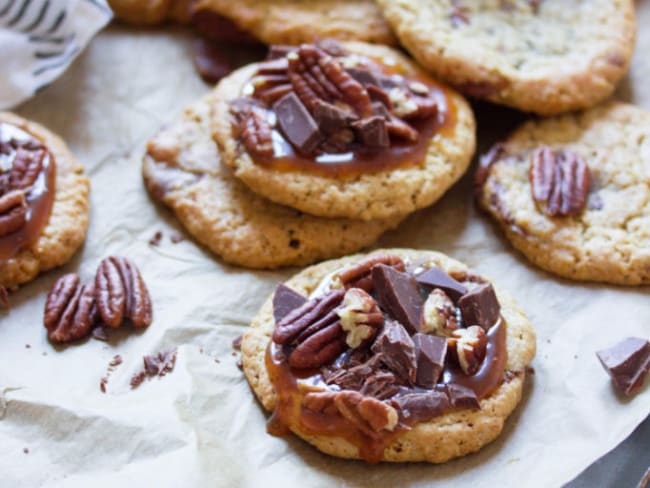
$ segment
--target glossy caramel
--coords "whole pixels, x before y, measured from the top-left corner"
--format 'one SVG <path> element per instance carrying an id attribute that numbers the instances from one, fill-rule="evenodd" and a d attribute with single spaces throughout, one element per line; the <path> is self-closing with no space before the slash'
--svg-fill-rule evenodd
<path id="1" fill-rule="evenodd" d="M 5 262 L 12 258 L 22 250 L 30 246 L 36 242 L 49 220 L 54 200 L 56 172 L 55 162 L 51 153 L 48 150 L 43 160 L 43 168 L 31 189 L 26 193 L 27 209 L 26 224 L 17 231 L 0 238 L 0 263 Z M 13 139 L 22 142 L 34 141 L 44 144 L 23 129 L 9 123 L 0 123 L 0 142 L 8 142 Z M 3 168 L 7 162 L 11 162 L 13 154 L 7 155 L 1 155 Z M 6 170 L 11 170 L 9 166 Z"/>

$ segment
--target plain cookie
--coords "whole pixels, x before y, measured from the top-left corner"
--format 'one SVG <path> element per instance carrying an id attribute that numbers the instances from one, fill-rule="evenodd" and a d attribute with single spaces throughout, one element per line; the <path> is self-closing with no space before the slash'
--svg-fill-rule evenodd
<path id="1" fill-rule="evenodd" d="M 512 244 L 537 266 L 566 278 L 626 285 L 650 284 L 650 113 L 625 103 L 611 102 L 584 112 L 528 122 L 517 130 L 488 157 L 484 158 L 483 168 L 478 173 L 478 202 L 498 223 Z M 533 151 L 545 145 L 555 150 L 568 150 L 578 155 L 586 162 L 591 174 L 591 185 L 584 211 L 576 216 L 548 216 L 538 208 L 532 198 L 529 172 Z"/>
<path id="2" fill-rule="evenodd" d="M 212 93 L 188 109 L 174 122 L 165 128 L 149 142 L 143 166 L 144 180 L 153 198 L 169 207 L 179 220 L 196 239 L 228 262 L 250 268 L 274 268 L 293 265 L 302 265 L 356 251 L 372 243 L 384 232 L 396 226 L 401 219 L 366 222 L 340 219 L 325 219 L 311 216 L 287 207 L 275 204 L 257 195 L 231 175 L 230 170 L 221 164 L 217 148 L 211 137 L 211 109 L 216 96 Z"/>
<path id="3" fill-rule="evenodd" d="M 422 65 L 466 94 L 524 110 L 548 115 L 591 107 L 611 95 L 617 83 L 627 71 L 634 46 L 636 28 L 633 0 L 585 0 L 567 3 L 563 0 L 415 0 L 378 0 L 379 4 L 404 46 Z"/>
<path id="4" fill-rule="evenodd" d="M 520 401 L 527 368 L 535 354 L 536 344 L 535 333 L 532 326 L 509 294 L 496 288 L 502 316 L 507 324 L 506 336 L 507 362 L 503 381 L 499 387 L 480 402 L 481 410 L 461 410 L 435 417 L 431 420 L 415 424 L 410 430 L 400 431 L 385 449 L 382 460 L 393 462 L 414 462 L 423 461 L 439 463 L 473 452 L 497 438 L 504 426 L 504 422 Z M 243 337 L 241 348 L 244 372 L 254 392 L 266 410 L 273 411 L 276 405 L 277 395 L 269 378 L 265 361 L 266 353 L 274 327 L 272 295 L 267 300 Z M 284 285 L 307 297 L 327 275 L 348 265 L 356 263 L 367 257 L 379 255 L 396 255 L 413 263 L 430 262 L 451 273 L 461 273 L 468 270 L 465 265 L 437 252 L 395 249 L 377 251 L 367 255 L 356 255 L 319 264 L 306 269 L 287 281 Z M 334 456 L 359 460 L 360 456 L 358 448 L 350 442 L 338 437 L 312 435 L 295 428 L 293 432 L 323 452 Z"/>

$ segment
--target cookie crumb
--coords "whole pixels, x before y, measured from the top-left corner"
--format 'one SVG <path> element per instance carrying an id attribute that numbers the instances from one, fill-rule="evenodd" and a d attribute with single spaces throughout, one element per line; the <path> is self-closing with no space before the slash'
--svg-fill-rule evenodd
<path id="1" fill-rule="evenodd" d="M 23 447 L 23 453 L 25 454 L 29 454 L 29 450 L 26 446 L 24 449 Z"/>
<path id="2" fill-rule="evenodd" d="M 149 240 L 149 244 L 153 246 L 159 246 L 163 236 L 163 234 L 161 231 L 157 231 Z"/>
<path id="3" fill-rule="evenodd" d="M 176 244 L 184 241 L 185 239 L 186 238 L 182 235 L 178 233 L 175 233 L 170 237 L 170 241 L 174 244 Z"/>
<path id="4" fill-rule="evenodd" d="M 25 344 L 25 348 L 28 349 L 32 348 L 31 347 L 31 345 L 29 344 Z"/>
<path id="5" fill-rule="evenodd" d="M 238 337 L 233 340 L 232 345 L 233 349 L 237 350 L 241 350 L 241 346 L 243 337 L 243 335 L 239 335 Z"/>

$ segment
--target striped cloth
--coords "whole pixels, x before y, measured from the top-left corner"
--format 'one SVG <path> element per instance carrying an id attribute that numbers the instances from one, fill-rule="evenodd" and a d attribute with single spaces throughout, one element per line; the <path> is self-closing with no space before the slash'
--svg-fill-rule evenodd
<path id="1" fill-rule="evenodd" d="M 25 100 L 57 78 L 70 64 L 98 30 L 108 23 L 112 16 L 111 11 L 104 0 L 0 0 L 0 64 L 1 68 L 0 85 L 0 109 L 10 108 Z"/>

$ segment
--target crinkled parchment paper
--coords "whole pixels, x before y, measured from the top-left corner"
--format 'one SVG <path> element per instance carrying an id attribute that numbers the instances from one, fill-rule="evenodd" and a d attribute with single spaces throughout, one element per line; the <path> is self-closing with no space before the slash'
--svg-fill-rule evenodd
<path id="1" fill-rule="evenodd" d="M 265 434 L 265 416 L 236 365 L 230 342 L 241 333 L 276 283 L 296 271 L 254 272 L 225 265 L 189 240 L 173 245 L 168 238 L 180 230 L 169 213 L 151 204 L 140 177 L 140 158 L 146 138 L 208 89 L 194 73 L 189 56 L 189 34 L 171 30 L 138 32 L 114 26 L 98 36 L 64 76 L 17 111 L 58 131 L 86 164 L 92 181 L 92 218 L 85 249 L 64 269 L 48 273 L 12 297 L 13 309 L 0 319 L 0 486 L 149 486 L 153 487 L 206 486 L 422 486 L 446 482 L 456 486 L 490 487 L 499 486 L 552 487 L 564 484 L 628 436 L 650 411 L 650 387 L 631 401 L 620 401 L 593 353 L 628 335 L 650 335 L 650 302 L 647 288 L 621 288 L 570 283 L 534 269 L 514 252 L 485 217 L 478 215 L 471 202 L 469 178 L 465 178 L 438 205 L 412 215 L 400 228 L 384 237 L 379 245 L 440 250 L 477 268 L 514 293 L 538 331 L 538 352 L 524 398 L 498 440 L 477 454 L 442 465 L 369 465 L 329 458 L 296 438 L 278 438 Z M 89 280 L 101 258 L 111 253 L 130 255 L 140 266 L 154 299 L 154 322 L 144 333 L 120 332 L 108 344 L 94 340 L 58 349 L 48 343 L 41 319 L 46 292 L 62 272 L 77 271 Z M 650 109 L 650 66 L 642 46 L 650 47 L 650 5 L 645 4 L 640 20 L 640 45 L 630 78 L 622 84 L 620 95 Z M 148 380 L 136 390 L 129 388 L 130 377 L 141 367 L 142 355 L 178 345 L 176 369 L 166 377 Z M 482 150 L 521 118 L 506 110 L 480 107 Z M 106 394 L 100 392 L 99 383 L 115 353 L 125 360 L 109 378 Z M 159 230 L 165 235 L 159 247 L 149 246 L 148 240 Z M 503 127 L 499 132 L 487 133 L 496 125 Z"/>

